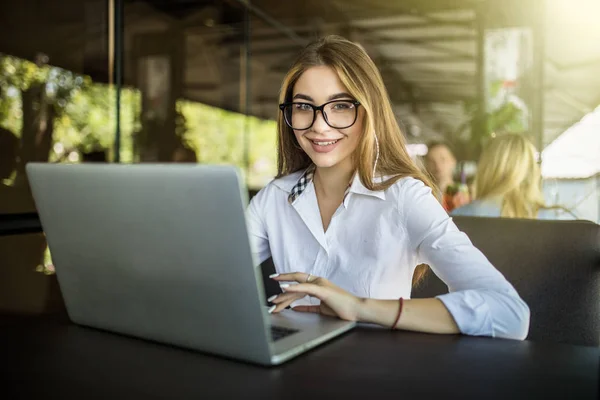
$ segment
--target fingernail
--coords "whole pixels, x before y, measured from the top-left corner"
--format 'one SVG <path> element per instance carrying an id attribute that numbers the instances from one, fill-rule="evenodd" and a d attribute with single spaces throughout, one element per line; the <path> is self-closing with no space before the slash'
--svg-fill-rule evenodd
<path id="1" fill-rule="evenodd" d="M 266 300 L 269 302 L 271 302 L 278 297 L 278 295 L 274 295 L 270 297 Z"/>
<path id="2" fill-rule="evenodd" d="M 280 287 L 283 288 L 287 288 L 291 285 L 287 284 L 281 284 Z"/>
<path id="3" fill-rule="evenodd" d="M 268 277 L 270 278 L 274 278 L 280 275 L 281 274 L 276 273 L 274 274 L 272 274 Z"/>
<path id="4" fill-rule="evenodd" d="M 268 313 L 270 314 L 274 311 L 277 306 L 275 305 L 273 306 L 268 309 Z"/>

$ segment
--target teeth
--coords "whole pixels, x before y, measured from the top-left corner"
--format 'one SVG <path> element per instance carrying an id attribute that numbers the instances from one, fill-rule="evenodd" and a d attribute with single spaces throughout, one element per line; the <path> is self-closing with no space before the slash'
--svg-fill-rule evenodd
<path id="1" fill-rule="evenodd" d="M 314 144 L 321 146 L 325 146 L 333 144 L 334 144 L 339 140 L 334 140 L 336 141 L 324 142 L 317 142 L 313 141 Z"/>

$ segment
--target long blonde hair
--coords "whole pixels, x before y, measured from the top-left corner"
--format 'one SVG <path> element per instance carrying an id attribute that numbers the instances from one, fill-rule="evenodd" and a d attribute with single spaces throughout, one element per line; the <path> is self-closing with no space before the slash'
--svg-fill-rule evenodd
<path id="1" fill-rule="evenodd" d="M 348 91 L 361 105 L 365 109 L 364 129 L 353 157 L 361 181 L 365 187 L 371 190 L 385 190 L 401 178 L 410 176 L 423 181 L 428 187 L 433 187 L 431 181 L 416 165 L 410 157 L 406 149 L 405 140 L 394 115 L 388 94 L 379 71 L 374 63 L 361 46 L 339 36 L 331 35 L 310 43 L 302 51 L 284 78 L 280 92 L 280 103 L 291 102 L 294 85 L 302 74 L 311 67 L 320 66 L 327 66 L 332 68 Z M 278 178 L 306 168 L 312 163 L 307 154 L 301 149 L 291 128 L 286 125 L 282 112 L 278 118 Z M 377 138 L 379 143 L 379 155 L 376 172 L 383 176 L 391 176 L 388 180 L 380 182 L 374 180 L 374 165 L 377 154 Z"/>
<path id="2" fill-rule="evenodd" d="M 536 160 L 536 150 L 534 146 L 525 136 L 518 134 L 505 134 L 492 139 L 485 148 L 480 158 L 474 184 L 476 199 L 483 199 L 497 197 L 502 198 L 501 211 L 501 217 L 524 218 L 536 218 L 540 208 L 546 208 L 542 192 L 540 169 Z"/>
<path id="3" fill-rule="evenodd" d="M 430 178 L 422 172 L 408 154 L 404 137 L 394 115 L 389 97 L 379 70 L 363 48 L 359 45 L 339 36 L 331 35 L 310 43 L 302 51 L 284 78 L 280 92 L 279 103 L 290 102 L 292 98 L 294 85 L 303 73 L 311 67 L 327 66 L 333 69 L 350 94 L 358 101 L 365 110 L 364 129 L 353 158 L 361 183 L 370 190 L 380 191 L 388 188 L 401 178 L 410 177 L 420 180 L 427 186 L 434 188 Z M 300 148 L 293 131 L 285 122 L 281 112 L 278 118 L 278 178 L 309 167 L 312 162 L 306 153 Z M 414 285 L 425 276 L 427 269 L 425 265 L 419 265 L 412 276 Z M 379 182 L 374 180 L 375 172 L 382 176 L 390 176 L 387 180 Z M 374 171 L 377 156 L 377 171 Z M 380 144 L 377 152 L 377 140 Z"/>

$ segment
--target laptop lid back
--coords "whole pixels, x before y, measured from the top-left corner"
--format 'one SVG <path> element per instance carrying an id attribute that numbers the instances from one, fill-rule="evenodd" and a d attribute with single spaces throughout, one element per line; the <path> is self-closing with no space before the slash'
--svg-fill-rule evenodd
<path id="1" fill-rule="evenodd" d="M 69 315 L 74 322 L 108 330 L 237 358 L 266 363 L 270 358 L 269 341 L 265 328 L 268 318 L 265 307 L 260 271 L 254 267 L 245 218 L 246 195 L 242 188 L 239 174 L 234 167 L 222 166 L 136 164 L 132 165 L 98 164 L 65 165 L 32 163 L 26 167 L 42 224 L 46 234 Z"/>

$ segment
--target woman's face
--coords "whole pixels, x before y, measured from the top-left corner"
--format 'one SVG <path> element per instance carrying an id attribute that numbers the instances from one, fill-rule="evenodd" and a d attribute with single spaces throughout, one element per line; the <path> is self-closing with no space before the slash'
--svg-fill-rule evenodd
<path id="1" fill-rule="evenodd" d="M 329 126 L 325 121 L 322 112 L 317 112 L 313 125 L 309 128 L 304 130 L 293 130 L 299 144 L 318 168 L 329 168 L 351 161 L 351 156 L 356 149 L 363 130 L 364 109 L 347 102 L 337 102 L 325 107 L 329 123 L 335 126 L 344 126 L 352 120 L 352 116 L 357 113 L 356 121 L 349 127 L 340 129 Z M 317 66 L 306 70 L 299 78 L 294 87 L 292 101 L 306 103 L 318 106 L 333 100 L 355 100 L 341 82 L 333 69 L 327 66 Z M 295 105 L 295 112 L 301 118 L 310 118 L 312 110 L 308 107 Z M 307 117 L 302 117 L 302 113 L 306 113 Z"/>
<path id="2" fill-rule="evenodd" d="M 437 184 L 451 182 L 453 178 L 453 174 L 456 167 L 456 159 L 450 150 L 444 145 L 439 145 L 430 149 L 425 158 L 425 164 L 426 168 L 433 176 Z"/>

